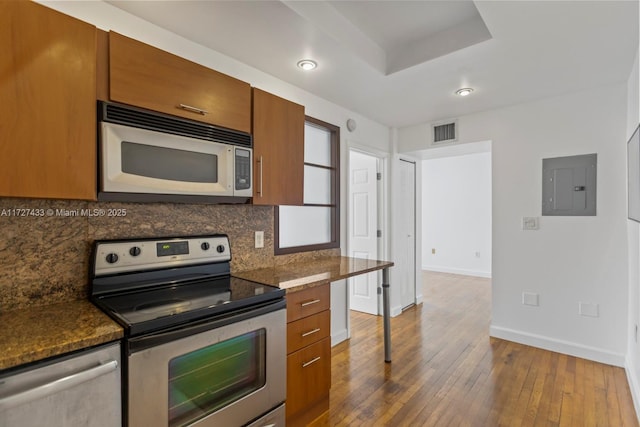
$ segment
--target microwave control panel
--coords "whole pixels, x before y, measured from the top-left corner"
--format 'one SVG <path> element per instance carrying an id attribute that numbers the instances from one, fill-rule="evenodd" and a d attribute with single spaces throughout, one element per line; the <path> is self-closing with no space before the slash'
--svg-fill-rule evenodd
<path id="1" fill-rule="evenodd" d="M 235 147 L 235 190 L 245 190 L 251 188 L 251 150 L 239 148 Z"/>

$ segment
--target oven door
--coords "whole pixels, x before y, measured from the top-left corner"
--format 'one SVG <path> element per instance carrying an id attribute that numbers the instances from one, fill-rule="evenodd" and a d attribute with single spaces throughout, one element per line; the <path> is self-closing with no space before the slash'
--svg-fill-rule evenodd
<path id="1" fill-rule="evenodd" d="M 257 419 L 283 403 L 286 396 L 286 312 L 283 301 L 249 311 L 171 331 L 128 340 L 129 353 L 127 371 L 127 417 L 129 427 L 166 426 L 243 426 Z"/>
<path id="2" fill-rule="evenodd" d="M 102 165 L 101 190 L 107 192 L 201 195 L 210 196 L 234 196 L 234 146 L 105 122 L 101 122 L 101 157 Z"/>

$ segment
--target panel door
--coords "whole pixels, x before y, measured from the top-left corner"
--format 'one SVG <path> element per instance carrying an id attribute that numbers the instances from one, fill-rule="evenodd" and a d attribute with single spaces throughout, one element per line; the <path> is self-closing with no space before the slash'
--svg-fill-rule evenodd
<path id="1" fill-rule="evenodd" d="M 351 150 L 350 154 L 349 229 L 349 256 L 356 258 L 371 259 L 378 259 L 378 243 L 377 232 L 378 226 L 377 203 L 377 158 Z M 378 281 L 378 272 L 373 272 L 348 279 L 350 296 L 350 309 L 376 315 L 378 314 L 378 297 L 377 293 Z"/>
<path id="2" fill-rule="evenodd" d="M 416 270 L 415 229 L 416 218 L 415 213 L 416 209 L 415 196 L 415 163 L 400 160 L 400 187 L 402 191 L 400 195 L 400 204 L 397 211 L 401 218 L 399 234 L 400 246 L 400 253 L 403 260 L 403 265 L 400 271 L 401 279 L 399 284 L 401 291 L 401 304 L 403 309 L 415 303 L 416 294 L 415 290 L 416 284 Z"/>

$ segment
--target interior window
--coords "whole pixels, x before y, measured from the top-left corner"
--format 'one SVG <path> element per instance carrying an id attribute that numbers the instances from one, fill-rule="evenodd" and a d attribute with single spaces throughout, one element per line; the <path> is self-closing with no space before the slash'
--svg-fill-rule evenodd
<path id="1" fill-rule="evenodd" d="M 276 206 L 275 211 L 275 254 L 282 254 L 340 247 L 339 219 L 339 127 L 330 124 L 307 116 L 305 121 L 304 166 L 304 206 Z"/>

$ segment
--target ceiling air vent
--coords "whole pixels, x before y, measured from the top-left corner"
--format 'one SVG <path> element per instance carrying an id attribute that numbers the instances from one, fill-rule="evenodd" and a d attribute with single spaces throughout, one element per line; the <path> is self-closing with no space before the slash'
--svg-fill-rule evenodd
<path id="1" fill-rule="evenodd" d="M 456 126 L 456 122 L 454 121 L 452 122 L 435 124 L 432 126 L 433 132 L 433 144 L 436 145 L 449 143 L 457 141 Z"/>

